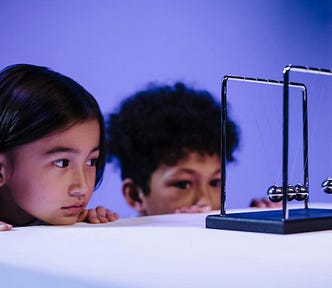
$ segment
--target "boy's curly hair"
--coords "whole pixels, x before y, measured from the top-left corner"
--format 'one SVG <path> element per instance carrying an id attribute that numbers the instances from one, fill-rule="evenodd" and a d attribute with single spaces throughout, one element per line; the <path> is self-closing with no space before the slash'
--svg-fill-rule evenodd
<path id="1" fill-rule="evenodd" d="M 151 86 L 146 90 L 137 93 L 123 101 L 118 112 L 110 114 L 106 122 L 107 130 L 108 161 L 117 160 L 121 168 L 121 179 L 131 178 L 141 187 L 145 195 L 149 194 L 150 175 L 162 164 L 174 165 L 189 152 L 197 152 L 201 154 L 220 155 L 221 106 L 208 91 L 194 90 L 187 87 L 182 83 L 177 83 L 173 86 Z M 228 119 L 226 130 L 227 136 L 227 142 L 226 153 L 228 162 L 234 161 L 233 153 L 239 144 L 238 128 L 234 122 Z"/>

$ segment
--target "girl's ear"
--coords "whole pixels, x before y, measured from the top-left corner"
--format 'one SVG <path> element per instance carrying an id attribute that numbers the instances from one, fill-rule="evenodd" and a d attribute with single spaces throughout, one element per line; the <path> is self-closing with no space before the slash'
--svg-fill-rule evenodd
<path id="1" fill-rule="evenodd" d="M 0 153 L 0 187 L 4 185 L 5 183 L 5 177 L 6 173 L 5 170 L 6 164 L 5 166 L 6 160 L 6 158 L 4 154 L 2 153 Z"/>
<path id="2" fill-rule="evenodd" d="M 144 194 L 141 188 L 136 184 L 134 180 L 130 178 L 127 178 L 123 180 L 122 185 L 122 191 L 125 198 L 128 204 L 137 211 L 141 214 L 145 214 L 145 210 L 146 211 L 144 198 L 145 198 Z"/>

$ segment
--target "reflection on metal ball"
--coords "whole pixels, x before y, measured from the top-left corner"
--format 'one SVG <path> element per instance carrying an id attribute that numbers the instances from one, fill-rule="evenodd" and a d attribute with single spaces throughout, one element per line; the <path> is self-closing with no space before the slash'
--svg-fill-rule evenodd
<path id="1" fill-rule="evenodd" d="M 268 198 L 273 202 L 280 202 L 282 199 L 282 187 L 275 185 L 273 185 L 268 188 L 267 193 Z"/>
<path id="2" fill-rule="evenodd" d="M 299 184 L 295 185 L 295 190 L 296 194 L 295 199 L 298 201 L 302 201 L 308 198 L 308 190 L 306 186 L 301 184 L 302 183 L 297 183 Z"/>
<path id="3" fill-rule="evenodd" d="M 295 199 L 296 195 L 295 188 L 294 186 L 288 185 L 288 201 L 293 201 L 291 200 Z"/>
<path id="4" fill-rule="evenodd" d="M 322 189 L 325 193 L 332 194 L 332 178 L 330 177 L 329 177 L 324 181 L 323 181 L 321 185 Z"/>

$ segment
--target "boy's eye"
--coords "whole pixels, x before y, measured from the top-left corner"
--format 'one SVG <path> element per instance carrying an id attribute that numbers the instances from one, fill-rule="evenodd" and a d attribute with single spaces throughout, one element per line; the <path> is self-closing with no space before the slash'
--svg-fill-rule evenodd
<path id="1" fill-rule="evenodd" d="M 221 179 L 215 179 L 211 181 L 210 182 L 210 186 L 215 187 L 220 187 L 221 185 Z"/>
<path id="2" fill-rule="evenodd" d="M 54 165 L 61 168 L 68 167 L 70 163 L 70 161 L 66 159 L 60 159 L 62 160 L 58 160 L 52 163 L 54 164 Z"/>
<path id="3" fill-rule="evenodd" d="M 173 185 L 178 188 L 183 189 L 189 189 L 191 186 L 191 182 L 189 181 L 177 181 L 179 182 L 175 182 Z"/>
<path id="4" fill-rule="evenodd" d="M 90 159 L 86 162 L 88 166 L 96 167 L 97 165 L 97 160 L 99 159 L 95 158 L 94 159 Z"/>

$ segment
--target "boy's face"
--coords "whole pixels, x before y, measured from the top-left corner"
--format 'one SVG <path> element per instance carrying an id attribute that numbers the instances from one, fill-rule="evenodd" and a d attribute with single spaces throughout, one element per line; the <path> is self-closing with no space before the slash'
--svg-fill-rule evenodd
<path id="1" fill-rule="evenodd" d="M 21 146 L 15 149 L 9 153 L 5 171 L 5 187 L 13 201 L 12 207 L 23 214 L 27 213 L 38 219 L 51 224 L 61 225 L 72 224 L 76 222 L 80 213 L 86 206 L 94 189 L 96 177 L 96 164 L 99 154 L 99 149 L 100 129 L 98 121 L 90 120 L 76 125 L 62 132 L 35 141 Z"/>
<path id="2" fill-rule="evenodd" d="M 150 193 L 147 197 L 141 194 L 141 215 L 149 215 L 175 213 L 188 212 L 206 212 L 211 210 L 220 209 L 220 159 L 219 155 L 210 156 L 206 154 L 202 155 L 193 151 L 173 166 L 162 165 L 152 173 L 150 183 Z"/>

